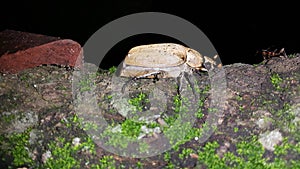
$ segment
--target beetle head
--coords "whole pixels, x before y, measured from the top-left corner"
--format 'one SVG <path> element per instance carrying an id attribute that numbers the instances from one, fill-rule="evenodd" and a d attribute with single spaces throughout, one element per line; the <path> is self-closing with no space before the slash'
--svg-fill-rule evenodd
<path id="1" fill-rule="evenodd" d="M 189 48 L 186 53 L 187 53 L 187 57 L 186 64 L 190 66 L 192 68 L 197 70 L 206 71 L 213 69 L 216 67 L 220 67 L 222 66 L 221 64 L 219 65 L 216 64 L 216 60 L 218 57 L 218 55 L 216 55 L 212 58 L 206 56 L 202 56 L 200 53 L 195 50 Z"/>
<path id="2" fill-rule="evenodd" d="M 216 67 L 217 67 L 217 65 L 215 59 L 219 58 L 218 57 L 218 55 L 215 55 L 213 58 L 213 59 L 209 57 L 205 56 L 204 55 L 204 60 L 203 65 L 205 69 L 210 70 L 215 68 Z M 220 67 L 219 65 L 218 68 L 219 67 Z"/>

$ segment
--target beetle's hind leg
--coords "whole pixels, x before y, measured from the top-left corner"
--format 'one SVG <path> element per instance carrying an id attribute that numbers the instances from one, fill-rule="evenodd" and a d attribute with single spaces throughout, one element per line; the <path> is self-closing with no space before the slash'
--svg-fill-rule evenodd
<path id="1" fill-rule="evenodd" d="M 182 82 L 184 81 L 184 78 L 187 82 L 187 84 L 191 89 L 193 93 L 193 95 L 196 95 L 196 87 L 199 87 L 195 85 L 198 85 L 196 84 L 195 84 L 195 80 L 196 80 L 193 75 L 192 77 L 191 75 L 192 79 L 190 78 L 188 73 L 186 72 L 182 72 L 179 76 L 177 80 L 178 87 L 178 91 L 177 91 L 179 95 L 182 91 L 183 89 L 182 85 L 186 82 Z"/>

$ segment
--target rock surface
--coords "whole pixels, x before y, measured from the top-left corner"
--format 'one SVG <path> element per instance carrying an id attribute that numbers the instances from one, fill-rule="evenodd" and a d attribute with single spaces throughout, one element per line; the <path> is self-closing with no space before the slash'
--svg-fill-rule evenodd
<path id="1" fill-rule="evenodd" d="M 44 65 L 30 68 L 14 74 L 0 74 L 0 161 L 0 168 L 19 168 L 23 167 L 32 168 L 60 168 L 67 165 L 73 168 L 138 168 L 183 168 L 258 168 L 299 168 L 300 162 L 300 87 L 300 57 L 283 58 L 275 58 L 257 65 L 251 65 L 238 63 L 224 66 L 223 69 L 208 73 L 196 74 L 186 83 L 187 87 L 177 88 L 176 79 L 161 79 L 155 83 L 150 79 L 132 80 L 115 76 L 112 72 L 105 70 L 98 71 L 95 65 L 84 63 L 82 70 L 70 70 L 54 65 Z M 176 136 L 183 139 L 180 143 L 160 154 L 154 156 L 142 158 L 134 158 L 123 155 L 115 154 L 106 146 L 117 147 L 127 146 L 124 134 L 136 137 L 145 141 L 144 148 L 160 145 L 161 150 L 166 147 L 157 140 L 163 141 L 162 134 L 168 135 L 171 141 Z M 190 99 L 188 94 L 197 95 L 198 100 L 192 104 L 197 106 L 197 111 L 190 116 L 186 115 L 186 107 L 190 106 L 186 100 Z M 194 124 L 188 133 L 181 132 L 188 123 L 183 121 L 187 116 Z M 131 117 L 118 111 L 131 108 L 128 102 L 136 106 Z M 150 124 L 138 123 L 141 118 L 150 117 Z M 120 90 L 124 84 L 125 98 Z M 139 148 L 139 144 L 133 144 L 132 149 Z M 206 129 L 214 126 L 213 133 Z M 98 141 L 100 136 L 109 136 L 110 140 L 104 137 Z M 145 149 L 137 149 L 141 152 L 146 153 Z M 105 135 L 98 135 L 100 130 Z M 223 110 L 218 115 L 217 110 Z M 209 118 L 216 117 L 215 121 Z M 178 112 L 185 113 L 180 116 Z M 219 86 L 222 90 L 215 88 Z M 151 116 L 152 111 L 156 113 Z M 106 121 L 104 126 L 103 119 Z"/>

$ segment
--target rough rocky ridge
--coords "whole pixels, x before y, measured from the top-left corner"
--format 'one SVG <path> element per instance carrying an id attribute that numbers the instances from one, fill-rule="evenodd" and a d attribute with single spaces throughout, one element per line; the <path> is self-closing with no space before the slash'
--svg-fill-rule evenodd
<path id="1" fill-rule="evenodd" d="M 193 85 L 183 89 L 195 93 L 199 102 L 193 104 L 197 105 L 197 111 L 192 118 L 194 122 L 188 132 L 181 136 L 182 140 L 175 144 L 169 149 L 155 156 L 136 158 L 115 154 L 102 147 L 106 145 L 120 147 L 125 145 L 117 140 L 123 135 L 136 139 L 140 137 L 148 141 L 150 146 L 157 140 L 173 126 L 176 135 L 180 135 L 186 123 L 180 123 L 180 127 L 176 128 L 176 123 L 174 119 L 180 117 L 178 113 L 185 100 L 189 98 L 182 95 L 182 91 L 178 93 L 176 79 L 161 79 L 154 83 L 151 79 L 132 80 L 128 79 L 119 79 L 112 70 L 99 70 L 94 64 L 84 63 L 82 69 L 78 70 L 69 69 L 54 65 L 42 65 L 20 71 L 16 73 L 0 73 L 0 144 L 1 168 L 67 168 L 215 168 L 251 168 L 260 166 L 262 168 L 300 168 L 300 137 L 299 133 L 300 125 L 300 55 L 289 55 L 289 58 L 274 58 L 256 65 L 238 63 L 230 65 L 226 65 L 221 69 L 213 72 L 192 75 L 197 80 Z M 132 105 L 136 113 L 129 118 L 117 112 L 129 107 L 119 108 L 115 106 L 116 102 L 124 101 L 116 97 L 116 91 L 118 82 L 120 85 L 127 83 L 125 90 L 128 94 L 124 105 Z M 104 133 L 109 134 L 101 140 L 97 139 L 98 135 L 90 133 L 96 123 L 88 123 L 102 115 L 111 130 L 99 129 Z M 214 93 L 221 93 L 214 86 L 220 81 L 225 82 L 224 92 L 226 96 L 222 103 L 214 102 Z M 150 125 L 145 124 L 145 117 L 140 123 L 136 117 L 143 117 L 142 112 L 149 112 L 148 110 L 160 112 L 157 116 L 151 118 Z M 157 104 L 151 104 L 151 92 L 154 86 L 164 93 L 156 92 L 157 96 L 165 100 L 154 100 L 163 104 L 167 107 L 162 108 Z M 217 115 L 214 123 L 208 123 L 209 116 L 216 111 L 216 106 L 223 111 Z M 213 132 L 205 139 L 203 134 L 208 124 L 214 124 Z M 106 142 L 100 142 L 110 137 Z M 154 131 L 157 126 L 161 129 Z M 96 103 L 96 107 L 89 106 Z"/>

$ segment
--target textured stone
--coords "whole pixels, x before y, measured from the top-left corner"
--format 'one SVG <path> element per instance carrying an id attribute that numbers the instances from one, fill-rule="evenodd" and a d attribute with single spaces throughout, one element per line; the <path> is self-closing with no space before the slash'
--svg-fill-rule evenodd
<path id="1" fill-rule="evenodd" d="M 25 69 L 31 68 L 45 64 L 50 64 L 71 67 L 80 67 L 82 63 L 83 59 L 83 52 L 82 48 L 79 43 L 72 40 L 66 39 L 61 40 L 58 38 L 41 35 L 34 34 L 30 33 L 19 32 L 15 31 L 17 36 L 12 36 L 13 32 L 7 31 L 5 33 L 1 32 L 0 39 L 7 39 L 1 42 L 6 45 L 3 45 L 0 50 L 2 55 L 0 57 L 0 73 L 17 73 Z M 11 36 L 11 39 L 6 38 Z M 15 40 L 19 38 L 19 41 Z"/>

